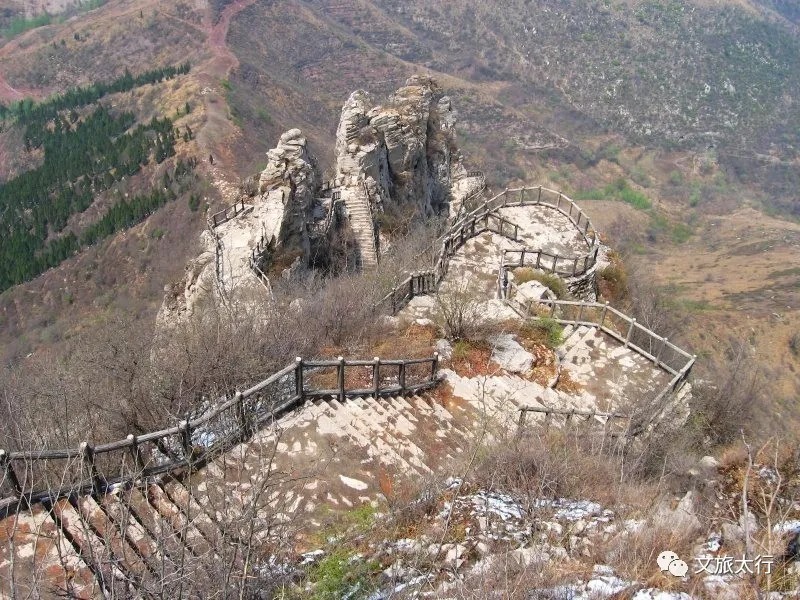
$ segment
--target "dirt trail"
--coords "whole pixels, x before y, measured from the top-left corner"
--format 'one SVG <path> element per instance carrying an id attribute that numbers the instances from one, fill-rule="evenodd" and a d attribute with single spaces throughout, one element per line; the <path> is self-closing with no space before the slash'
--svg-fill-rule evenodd
<path id="1" fill-rule="evenodd" d="M 213 166 L 206 164 L 207 175 L 211 178 L 227 203 L 231 201 L 231 191 L 236 189 L 238 181 L 234 167 L 235 158 L 232 149 L 241 133 L 230 120 L 225 92 L 221 89 L 220 82 L 228 78 L 232 70 L 239 65 L 238 59 L 228 46 L 226 40 L 232 19 L 240 12 L 253 4 L 256 0 L 235 0 L 224 8 L 216 22 L 212 22 L 213 17 L 209 9 L 204 22 L 211 57 L 197 68 L 197 77 L 207 85 L 203 96 L 206 115 L 206 123 L 197 137 L 198 145 L 203 153 L 213 155 L 215 161 Z"/>

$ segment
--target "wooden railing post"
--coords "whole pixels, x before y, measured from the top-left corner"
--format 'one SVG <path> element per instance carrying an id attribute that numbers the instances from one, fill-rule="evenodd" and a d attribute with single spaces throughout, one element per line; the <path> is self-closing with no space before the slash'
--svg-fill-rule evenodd
<path id="1" fill-rule="evenodd" d="M 432 365 L 431 378 L 431 382 L 436 381 L 436 374 L 438 370 L 439 356 L 439 352 L 434 352 L 433 356 Z"/>
<path id="2" fill-rule="evenodd" d="M 557 271 L 557 263 L 558 257 L 559 256 L 555 255 L 553 257 L 553 262 L 552 269 L 553 273 L 556 273 Z"/>
<path id="3" fill-rule="evenodd" d="M 634 327 L 636 323 L 636 319 L 634 318 L 630 321 L 630 325 L 626 336 L 625 342 L 624 344 L 626 348 L 630 345 L 629 344 L 633 331 Z"/>
<path id="4" fill-rule="evenodd" d="M 399 367 L 399 385 L 401 389 L 401 393 L 405 393 L 406 389 L 406 365 L 405 361 L 401 361 Z"/>
<path id="5" fill-rule="evenodd" d="M 133 459 L 135 468 L 138 473 L 141 473 L 145 468 L 143 459 L 142 458 L 137 436 L 133 434 L 129 434 L 126 438 L 129 444 L 129 449 Z"/>
<path id="6" fill-rule="evenodd" d="M 372 377 L 373 393 L 373 397 L 378 398 L 380 391 L 380 358 L 376 356 L 373 359 L 373 372 Z"/>
<path id="7" fill-rule="evenodd" d="M 522 267 L 524 266 L 524 262 L 525 254 L 526 252 L 524 248 L 521 250 L 520 257 L 519 266 Z"/>
<path id="8" fill-rule="evenodd" d="M 295 393 L 300 403 L 304 400 L 304 391 L 303 368 L 303 361 L 302 357 L 296 357 L 295 362 Z"/>
<path id="9" fill-rule="evenodd" d="M 576 276 L 577 272 L 577 264 L 579 259 L 577 258 L 575 258 L 573 264 L 573 276 Z"/>
<path id="10" fill-rule="evenodd" d="M 338 369 L 337 373 L 338 377 L 338 390 L 339 398 L 340 402 L 344 403 L 346 399 L 345 380 L 345 361 L 344 357 L 340 356 L 338 358 Z"/>
<path id="11" fill-rule="evenodd" d="M 18 478 L 6 450 L 0 450 L 0 465 L 3 469 L 4 477 L 8 478 L 15 493 L 19 498 L 23 498 L 23 492 Z"/>
<path id="12" fill-rule="evenodd" d="M 241 392 L 237 391 L 234 396 L 237 416 L 241 433 L 241 439 L 244 440 L 249 439 L 254 432 L 250 417 L 247 413 L 245 405 L 245 398 Z"/>
<path id="13" fill-rule="evenodd" d="M 541 255 L 541 251 L 537 251 L 536 262 L 536 269 L 540 269 Z"/>
<path id="14" fill-rule="evenodd" d="M 525 425 L 526 415 L 527 415 L 527 411 L 523 409 L 520 409 L 520 415 L 518 421 L 518 425 L 516 435 L 517 438 L 521 437 L 522 432 Z"/>
<path id="15" fill-rule="evenodd" d="M 609 302 L 606 301 L 604 304 L 601 315 L 600 323 L 599 324 L 600 328 L 602 328 L 603 327 L 609 305 Z"/>
<path id="16" fill-rule="evenodd" d="M 550 317 L 552 318 L 554 315 L 556 307 L 556 303 L 553 299 L 551 302 L 550 300 Z"/>
<path id="17" fill-rule="evenodd" d="M 542 188 L 541 184 L 538 189 L 538 194 L 536 204 L 541 204 Z"/>
<path id="18" fill-rule="evenodd" d="M 666 346 L 668 342 L 668 338 L 666 336 L 662 338 L 662 343 L 656 355 L 655 359 L 655 363 L 657 367 L 661 367 L 661 357 Z"/>
<path id="19" fill-rule="evenodd" d="M 191 431 L 190 424 L 188 420 L 182 420 L 179 425 L 181 432 L 181 440 L 185 456 L 187 460 L 191 461 L 192 453 L 192 448 Z"/>
<path id="20" fill-rule="evenodd" d="M 94 450 L 92 446 L 87 442 L 82 442 L 79 447 L 81 455 L 81 459 L 89 474 L 91 482 L 92 495 L 100 495 L 103 486 L 96 468 Z"/>
<path id="21" fill-rule="evenodd" d="M 561 204 L 562 194 L 563 193 L 559 192 L 558 198 L 556 206 L 556 209 L 559 210 L 561 209 Z"/>
<path id="22" fill-rule="evenodd" d="M 526 188 L 524 187 L 522 187 L 520 191 L 520 196 L 519 205 L 522 206 L 524 205 L 524 201 Z"/>
<path id="23" fill-rule="evenodd" d="M 581 303 L 579 307 L 577 322 L 582 322 L 583 318 L 583 315 L 585 304 Z"/>

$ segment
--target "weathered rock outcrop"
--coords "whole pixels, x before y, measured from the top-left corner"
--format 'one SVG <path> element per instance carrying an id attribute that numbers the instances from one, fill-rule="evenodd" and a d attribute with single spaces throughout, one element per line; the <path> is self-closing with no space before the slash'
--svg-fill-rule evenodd
<path id="1" fill-rule="evenodd" d="M 307 143 L 300 130 L 292 129 L 282 135 L 277 146 L 267 153 L 267 166 L 260 175 L 256 196 L 239 200 L 235 206 L 215 215 L 209 215 L 209 227 L 201 236 L 202 253 L 187 264 L 185 275 L 181 281 L 167 287 L 159 318 L 159 324 L 165 326 L 174 325 L 192 316 L 197 306 L 205 300 L 217 305 L 240 301 L 264 301 L 264 288 L 270 285 L 262 273 L 267 269 L 269 255 L 283 248 L 300 255 L 307 254 L 309 246 L 308 224 L 313 220 L 314 197 L 319 186 L 319 178 L 314 160 L 308 152 Z"/>
<path id="2" fill-rule="evenodd" d="M 443 95 L 435 81 L 426 77 L 412 77 L 382 105 L 375 105 L 367 92 L 356 91 L 348 99 L 343 108 L 336 138 L 336 179 L 345 189 L 365 184 L 373 210 L 385 210 L 395 207 L 404 207 L 410 211 L 414 209 L 426 215 L 444 212 L 450 203 L 453 185 L 456 180 L 467 176 L 455 142 L 455 118 L 449 98 Z"/>
<path id="3" fill-rule="evenodd" d="M 258 189 L 261 201 L 272 207 L 272 213 L 275 218 L 265 224 L 268 234 L 275 235 L 279 244 L 299 248 L 308 253 L 309 241 L 307 224 L 313 221 L 313 207 L 315 195 L 319 187 L 319 179 L 315 163 L 308 151 L 306 139 L 299 129 L 291 129 L 282 135 L 277 147 L 267 152 L 268 164 L 260 175 Z"/>
<path id="4" fill-rule="evenodd" d="M 388 220 L 445 214 L 474 189 L 455 143 L 455 116 L 450 101 L 430 77 L 412 77 L 383 104 L 378 106 L 365 91 L 355 91 L 344 104 L 336 137 L 334 179 L 323 184 L 302 132 L 293 128 L 282 135 L 276 147 L 267 153 L 267 165 L 259 176 L 254 196 L 211 218 L 208 231 L 203 234 L 203 252 L 187 266 L 185 279 L 168 288 L 159 321 L 166 324 L 190 315 L 201 298 L 209 297 L 219 304 L 233 301 L 234 296 L 250 298 L 270 285 L 264 273 L 270 268 L 270 257 L 277 253 L 302 260 L 305 264 L 341 268 L 328 258 L 333 255 L 353 256 L 353 261 L 346 260 L 344 268 L 372 268 L 378 264 L 381 214 L 390 212 Z M 346 234 L 349 228 L 353 235 L 333 235 L 334 230 Z"/>

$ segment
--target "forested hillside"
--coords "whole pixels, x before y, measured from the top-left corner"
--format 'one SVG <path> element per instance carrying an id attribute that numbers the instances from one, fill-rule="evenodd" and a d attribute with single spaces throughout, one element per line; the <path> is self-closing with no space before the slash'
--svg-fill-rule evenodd
<path id="1" fill-rule="evenodd" d="M 187 73 L 189 64 L 169 67 L 149 71 L 135 77 L 128 72 L 114 81 L 73 89 L 41 103 L 24 100 L 0 110 L 5 125 L 23 129 L 24 151 L 42 157 L 39 166 L 0 184 L 0 291 L 18 283 L 29 280 L 72 255 L 80 249 L 140 220 L 176 195 L 168 184 L 128 199 L 118 199 L 102 219 L 81 231 L 65 231 L 72 216 L 83 212 L 91 206 L 97 196 L 114 189 L 116 184 L 136 174 L 148 164 L 160 164 L 175 154 L 175 132 L 171 119 L 153 117 L 149 122 L 137 124 L 134 113 L 115 111 L 97 102 L 107 94 L 127 92 L 135 88 Z M 193 164 L 180 161 L 173 171 L 174 179 L 183 179 Z"/>

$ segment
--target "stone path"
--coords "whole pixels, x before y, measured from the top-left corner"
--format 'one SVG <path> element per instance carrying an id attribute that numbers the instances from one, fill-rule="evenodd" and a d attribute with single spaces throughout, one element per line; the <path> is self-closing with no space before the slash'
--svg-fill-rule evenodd
<path id="1" fill-rule="evenodd" d="M 520 247 L 526 247 L 562 256 L 581 256 L 587 254 L 589 250 L 589 246 L 583 236 L 566 216 L 554 209 L 543 205 L 534 206 L 511 206 L 503 208 L 498 211 L 501 216 L 515 223 L 519 226 Z"/>
<path id="2" fill-rule="evenodd" d="M 331 511 L 346 510 L 383 498 L 401 497 L 426 479 L 465 464 L 478 444 L 515 434 L 520 407 L 623 411 L 654 394 L 666 381 L 666 375 L 640 356 L 594 328 L 566 326 L 557 353 L 562 379 L 571 379 L 571 385 L 562 390 L 553 380 L 544 385 L 526 378 L 533 357 L 509 335 L 497 336 L 489 375 L 466 377 L 446 368 L 440 372 L 447 384 L 429 393 L 407 397 L 331 399 L 306 403 L 191 475 L 157 479 L 132 489 L 119 488 L 98 498 L 83 496 L 35 506 L 0 521 L 0 596 L 35 588 L 43 599 L 67 595 L 84 598 L 132 594 L 134 589 L 172 590 L 189 582 L 203 590 L 215 582 L 212 565 L 240 565 L 242 540 L 300 550 Z M 516 246 L 509 239 L 487 232 L 468 241 L 453 258 L 440 292 L 467 289 L 478 297 L 482 314 L 501 321 L 519 318 L 495 295 L 501 249 Z M 243 256 L 278 203 L 278 199 L 218 227 L 228 252 Z M 508 216 L 521 225 L 526 239 L 542 236 L 540 215 L 530 208 L 508 210 Z M 400 314 L 399 319 L 435 318 L 435 299 L 416 296 Z M 551 243 L 574 249 L 575 236 L 567 229 L 547 235 Z M 231 260 L 230 277 L 254 278 Z M 528 421 L 544 418 L 534 412 Z"/>
<path id="3" fill-rule="evenodd" d="M 369 199 L 360 184 L 341 188 L 342 199 L 346 206 L 350 224 L 357 241 L 360 254 L 361 268 L 367 270 L 375 268 L 378 262 L 378 255 L 375 240 L 373 220 L 369 205 Z"/>

